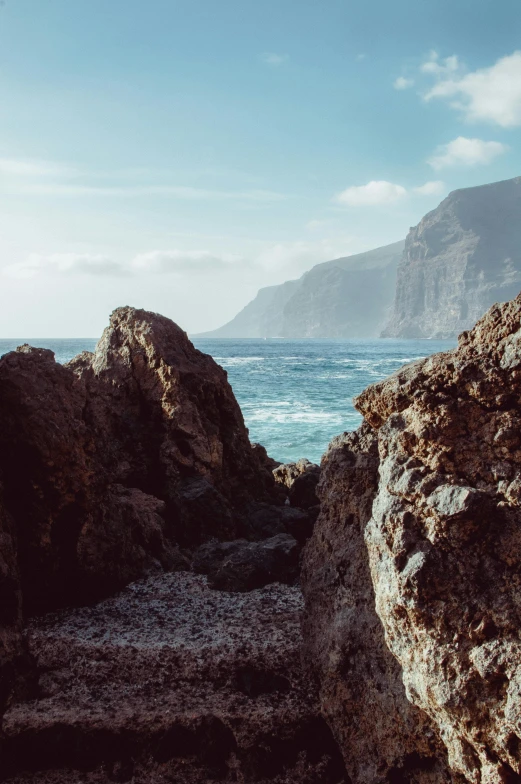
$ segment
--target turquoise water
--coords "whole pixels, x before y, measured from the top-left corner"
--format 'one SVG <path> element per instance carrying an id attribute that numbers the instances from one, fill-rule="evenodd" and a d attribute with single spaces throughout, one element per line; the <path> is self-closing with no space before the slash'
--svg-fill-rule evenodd
<path id="1" fill-rule="evenodd" d="M 362 419 L 352 404 L 352 398 L 369 384 L 384 378 L 407 362 L 453 347 L 456 341 L 376 340 L 323 340 L 249 339 L 239 340 L 197 339 L 193 342 L 201 350 L 212 355 L 228 372 L 228 377 L 241 407 L 251 440 L 262 443 L 273 458 L 285 462 L 304 457 L 318 463 L 332 437 L 346 430 L 356 429 Z M 93 350 L 96 339 L 26 340 L 0 340 L 0 355 L 24 342 L 54 350 L 57 361 L 64 362 L 83 350 Z"/>

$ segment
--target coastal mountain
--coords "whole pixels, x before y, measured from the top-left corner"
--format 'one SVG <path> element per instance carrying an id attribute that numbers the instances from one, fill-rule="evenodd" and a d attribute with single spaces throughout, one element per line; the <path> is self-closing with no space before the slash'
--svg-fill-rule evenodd
<path id="1" fill-rule="evenodd" d="M 231 321 L 218 329 L 198 336 L 217 338 L 308 337 L 377 337 L 384 326 L 392 304 L 395 290 L 396 270 L 402 254 L 404 242 L 400 241 L 395 243 L 366 252 L 325 262 L 317 265 L 296 280 L 261 289 L 255 298 Z"/>
<path id="2" fill-rule="evenodd" d="M 474 324 L 492 304 L 509 300 L 521 290 L 521 177 L 508 180 L 454 191 L 410 230 L 406 239 L 374 250 L 318 264 L 298 279 L 261 289 L 255 298 L 231 321 L 218 329 L 198 336 L 217 338 L 250 338 L 273 337 L 300 338 L 367 338 L 371 337 L 426 338 L 453 338 Z"/>
<path id="3" fill-rule="evenodd" d="M 454 191 L 434 210 L 426 215 L 408 234 L 402 260 L 398 268 L 394 312 L 382 337 L 421 338 L 450 338 L 471 327 L 493 303 L 506 301 L 517 295 L 521 287 L 521 177 L 508 180 Z"/>

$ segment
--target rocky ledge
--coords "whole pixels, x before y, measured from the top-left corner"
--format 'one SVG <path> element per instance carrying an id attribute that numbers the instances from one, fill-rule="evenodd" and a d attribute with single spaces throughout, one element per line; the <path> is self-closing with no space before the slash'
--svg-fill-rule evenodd
<path id="1" fill-rule="evenodd" d="M 204 577 L 186 573 L 170 573 L 135 582 L 119 595 L 91 607 L 50 614 L 29 622 L 26 632 L 29 651 L 37 666 L 32 698 L 13 704 L 4 716 L 3 775 L 8 784 L 65 784 L 73 781 L 106 784 L 111 782 L 199 784 L 215 780 L 230 782 L 278 782 L 282 784 L 336 784 L 346 780 L 342 758 L 300 664 L 300 624 L 301 596 L 299 588 L 275 585 L 241 595 L 210 590 Z"/>

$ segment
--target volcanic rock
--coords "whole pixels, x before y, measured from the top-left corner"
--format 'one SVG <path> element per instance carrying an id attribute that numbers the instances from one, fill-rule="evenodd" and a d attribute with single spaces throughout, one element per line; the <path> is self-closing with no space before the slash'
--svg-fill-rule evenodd
<path id="1" fill-rule="evenodd" d="M 457 349 L 414 363 L 363 392 L 355 402 L 367 422 L 357 434 L 329 450 L 321 486 L 322 512 L 307 551 L 303 581 L 307 605 L 305 630 L 309 655 L 316 658 L 323 706 L 340 741 L 348 769 L 353 776 L 356 731 L 349 727 L 364 718 L 364 699 L 374 708 L 374 728 L 362 722 L 380 754 L 381 729 L 388 722 L 381 703 L 394 699 L 405 720 L 397 724 L 393 744 L 404 753 L 399 780 L 392 771 L 355 771 L 355 781 L 443 781 L 446 777 L 438 737 L 444 742 L 452 775 L 477 784 L 495 784 L 518 781 L 521 775 L 521 510 L 521 298 L 492 307 L 471 332 L 463 332 Z M 379 668 L 382 644 L 372 652 L 363 626 L 373 602 L 367 577 L 368 566 L 385 643 L 401 669 L 404 689 L 400 696 L 399 672 L 389 659 L 381 682 L 368 676 L 356 692 L 363 666 Z M 361 610 L 358 601 L 363 583 L 367 592 Z M 357 473 L 357 466 L 369 465 L 369 475 Z M 411 704 L 407 720 L 405 695 Z M 358 766 L 369 757 L 361 753 Z M 409 770 L 418 762 L 422 771 Z"/>
<path id="2" fill-rule="evenodd" d="M 92 607 L 60 612 L 29 621 L 26 638 L 37 669 L 36 698 L 15 702 L 5 714 L 0 752 L 0 778 L 10 784 L 51 784 L 129 782 L 136 784 L 207 784 L 212 781 L 266 784 L 348 784 L 344 766 L 331 732 L 320 715 L 317 698 L 301 667 L 299 654 L 301 596 L 298 588 L 275 585 L 245 594 L 231 594 L 209 590 L 205 577 L 179 572 L 151 577 L 133 584 L 117 596 Z"/>
<path id="3" fill-rule="evenodd" d="M 257 542 L 242 540 L 227 542 L 208 542 L 198 549 L 194 557 L 194 568 L 196 572 L 208 575 L 208 583 L 211 588 L 228 591 L 250 591 L 274 582 L 294 584 L 299 572 L 299 555 L 300 549 L 296 540 L 290 535 L 281 533 L 268 539 Z"/>
<path id="4" fill-rule="evenodd" d="M 278 506 L 262 502 L 252 502 L 248 507 L 245 521 L 247 538 L 257 540 L 268 538 L 283 533 L 291 534 L 301 545 L 308 539 L 312 532 L 314 523 L 314 516 L 307 511 L 286 505 Z"/>
<path id="5" fill-rule="evenodd" d="M 224 371 L 210 357 L 196 350 L 181 329 L 165 317 L 128 307 L 115 310 L 94 354 L 84 353 L 64 367 L 56 363 L 51 351 L 24 346 L 0 359 L 0 470 L 4 486 L 4 505 L 14 537 L 25 614 L 90 600 L 106 595 L 151 570 L 185 568 L 187 562 L 178 547 L 192 549 L 209 538 L 232 539 L 241 535 L 243 510 L 253 499 L 268 500 L 274 483 L 271 471 L 252 450 L 240 411 Z"/>
<path id="6" fill-rule="evenodd" d="M 322 710 L 339 742 L 351 780 L 357 784 L 408 782 L 419 784 L 450 782 L 451 778 L 443 762 L 443 748 L 429 719 L 408 701 L 402 683 L 400 667 L 386 646 L 383 627 L 374 609 L 374 594 L 364 537 L 378 483 L 378 452 L 377 435 L 364 423 L 359 431 L 334 438 L 322 460 L 322 474 L 318 490 L 322 507 L 312 538 L 305 549 L 301 580 L 306 601 L 306 610 L 303 621 L 304 654 L 319 681 Z"/>
<path id="7" fill-rule="evenodd" d="M 281 464 L 273 470 L 273 473 L 276 483 L 288 489 L 288 499 L 292 505 L 304 509 L 310 509 L 319 505 L 319 500 L 316 494 L 316 489 L 320 476 L 320 466 L 317 465 L 304 458 L 294 462 L 285 464 Z"/>

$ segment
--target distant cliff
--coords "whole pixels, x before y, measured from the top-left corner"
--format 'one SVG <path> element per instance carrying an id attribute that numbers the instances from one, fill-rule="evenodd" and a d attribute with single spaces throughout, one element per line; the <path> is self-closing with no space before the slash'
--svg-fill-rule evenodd
<path id="1" fill-rule="evenodd" d="M 261 289 L 255 298 L 231 321 L 219 329 L 199 335 L 199 337 L 230 338 L 283 337 L 375 337 L 379 335 L 389 315 L 395 291 L 396 271 L 405 243 L 400 241 L 371 251 L 318 264 L 300 278 L 280 285 Z"/>
<path id="2" fill-rule="evenodd" d="M 506 301 L 517 295 L 521 287 L 521 177 L 510 180 L 454 191 L 434 210 L 426 215 L 416 227 L 411 229 L 406 240 L 403 258 L 398 268 L 394 312 L 382 336 L 410 338 L 445 338 L 452 337 L 472 326 L 493 303 Z"/>

